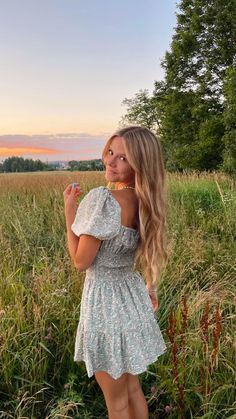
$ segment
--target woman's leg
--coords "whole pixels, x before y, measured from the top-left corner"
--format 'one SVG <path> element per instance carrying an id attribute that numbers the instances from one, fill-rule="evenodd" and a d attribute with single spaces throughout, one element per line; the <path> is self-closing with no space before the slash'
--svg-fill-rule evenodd
<path id="1" fill-rule="evenodd" d="M 95 373 L 95 378 L 103 392 L 110 419 L 148 419 L 149 416 L 147 403 L 140 384 L 138 375 L 134 375 L 129 373 L 124 373 L 119 379 L 115 380 L 107 373 L 104 371 L 99 371 Z"/>
<path id="2" fill-rule="evenodd" d="M 149 416 L 147 403 L 141 387 L 138 375 L 133 375 L 129 373 L 127 373 L 128 397 L 129 405 L 130 419 L 148 419 Z"/>
<path id="3" fill-rule="evenodd" d="M 95 377 L 103 393 L 108 411 L 109 419 L 131 419 L 129 411 L 128 397 L 127 380 L 127 375 L 126 373 L 116 380 L 112 378 L 109 374 L 104 371 L 95 372 Z"/>

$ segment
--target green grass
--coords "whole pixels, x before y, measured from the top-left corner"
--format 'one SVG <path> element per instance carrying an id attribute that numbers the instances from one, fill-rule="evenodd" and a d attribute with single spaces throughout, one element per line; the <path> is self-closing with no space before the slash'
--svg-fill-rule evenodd
<path id="1" fill-rule="evenodd" d="M 103 172 L 93 172 L 53 173 L 0 174 L 0 210 L 1 216 L 0 239 L 0 276 L 0 418 L 107 418 L 103 397 L 94 377 L 88 378 L 84 364 L 73 362 L 74 341 L 79 314 L 84 275 L 78 273 L 71 263 L 66 246 L 66 232 L 62 192 L 69 183 L 77 180 L 86 194 L 90 188 L 105 184 Z M 169 350 L 141 376 L 142 386 L 149 405 L 150 418 L 212 418 L 236 418 L 235 347 L 236 226 L 236 188 L 233 179 L 222 174 L 168 174 L 168 249 L 169 259 L 161 278 L 158 290 L 158 321 Z M 183 309 L 183 298 L 186 299 L 187 309 Z"/>

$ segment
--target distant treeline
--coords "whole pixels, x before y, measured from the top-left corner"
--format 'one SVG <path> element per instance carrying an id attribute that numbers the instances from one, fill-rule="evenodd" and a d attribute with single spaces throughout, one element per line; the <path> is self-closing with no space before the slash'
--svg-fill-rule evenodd
<path id="1" fill-rule="evenodd" d="M 103 164 L 101 159 L 92 159 L 94 160 L 77 161 L 73 160 L 68 162 L 68 170 L 72 171 L 74 170 L 87 171 L 85 170 L 92 171 L 103 171 L 105 168 Z"/>
<path id="2" fill-rule="evenodd" d="M 41 161 L 40 160 L 26 159 L 19 157 L 14 156 L 6 159 L 0 165 L 0 173 L 19 172 L 23 172 L 46 171 L 65 170 L 72 171 L 92 171 L 97 170 L 101 171 L 105 169 L 101 159 L 90 160 L 82 161 L 77 161 L 73 160 L 66 163 L 65 167 L 61 162 L 48 164 Z"/>
<path id="3" fill-rule="evenodd" d="M 35 171 L 52 170 L 47 165 L 39 160 L 33 161 L 35 160 L 30 159 L 26 159 L 19 157 L 14 156 L 4 160 L 3 163 L 0 163 L 0 172 L 30 172 Z"/>

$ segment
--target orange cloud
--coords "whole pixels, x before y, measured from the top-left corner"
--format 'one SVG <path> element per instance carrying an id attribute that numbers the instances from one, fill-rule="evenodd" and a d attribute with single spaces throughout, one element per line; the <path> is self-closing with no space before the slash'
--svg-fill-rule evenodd
<path id="1" fill-rule="evenodd" d="M 94 153 L 94 149 L 92 146 L 91 148 L 87 147 L 85 147 L 87 148 L 82 151 L 85 152 L 85 153 L 91 155 L 92 157 Z M 81 152 L 81 150 L 77 150 L 76 153 L 76 154 L 80 154 Z M 69 151 L 68 149 L 67 151 Z M 92 158 L 91 156 L 90 158 Z"/>
<path id="2" fill-rule="evenodd" d="M 0 156 L 17 156 L 25 154 L 49 154 L 51 155 L 60 153 L 64 153 L 64 151 L 62 150 L 57 150 L 46 148 L 23 147 L 22 147 L 0 147 Z"/>

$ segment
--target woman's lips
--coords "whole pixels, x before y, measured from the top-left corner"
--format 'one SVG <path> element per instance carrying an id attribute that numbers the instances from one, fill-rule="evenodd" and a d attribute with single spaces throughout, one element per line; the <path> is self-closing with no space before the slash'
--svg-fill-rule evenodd
<path id="1" fill-rule="evenodd" d="M 110 174 L 114 174 L 116 173 L 112 171 L 108 169 L 107 168 L 107 173 Z"/>

